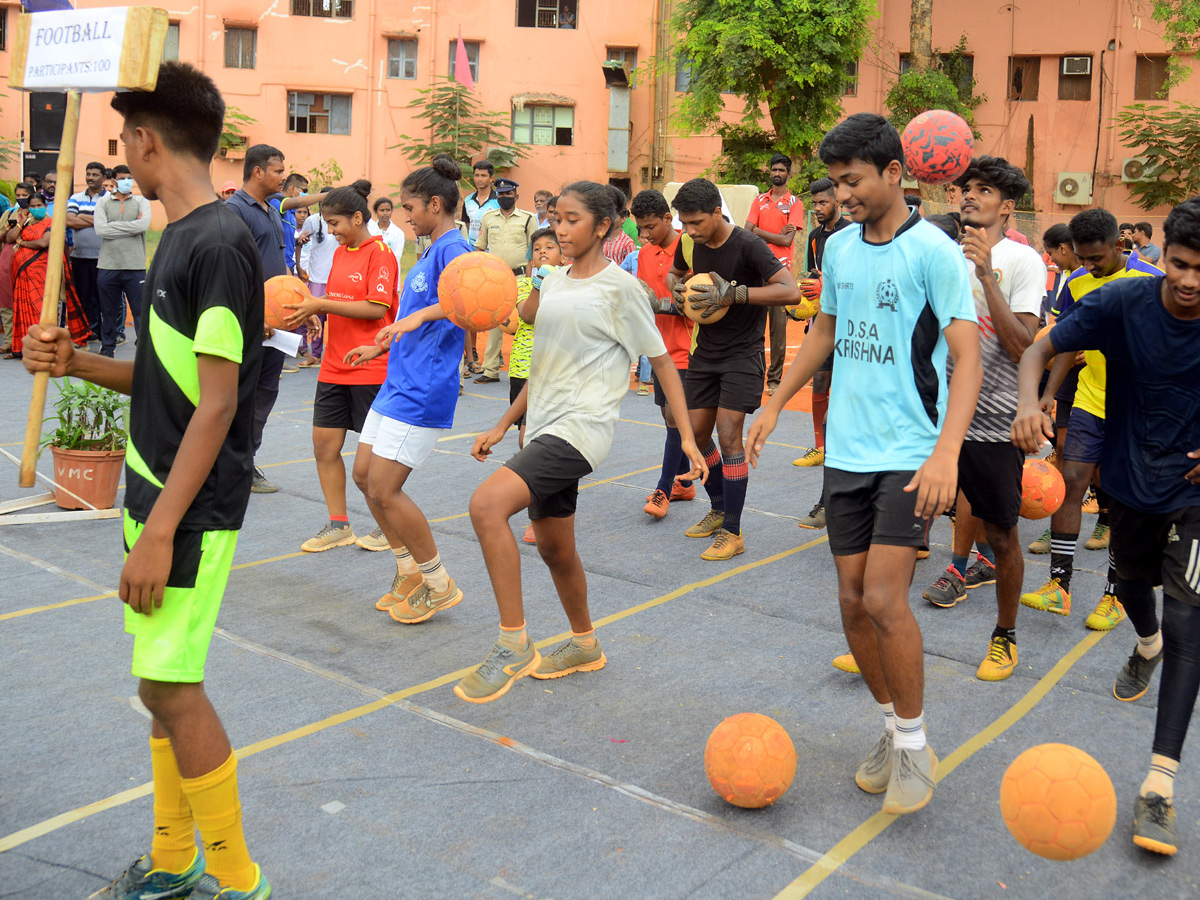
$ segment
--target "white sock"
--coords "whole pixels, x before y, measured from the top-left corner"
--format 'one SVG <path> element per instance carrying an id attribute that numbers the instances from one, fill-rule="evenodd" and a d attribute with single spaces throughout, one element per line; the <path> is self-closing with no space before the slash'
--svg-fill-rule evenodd
<path id="1" fill-rule="evenodd" d="M 435 557 L 424 563 L 417 563 L 425 581 L 435 593 L 445 593 L 449 588 L 450 577 L 440 558 L 440 554 L 435 553 Z"/>
<path id="2" fill-rule="evenodd" d="M 1168 801 L 1173 799 L 1173 783 L 1179 764 L 1179 760 L 1173 760 L 1161 754 L 1152 754 L 1150 770 L 1140 789 L 1140 796 L 1144 797 L 1151 793 L 1156 793 Z"/>
<path id="3" fill-rule="evenodd" d="M 877 704 L 884 717 L 885 730 L 890 733 L 894 734 L 896 730 L 896 719 L 894 711 L 894 706 L 892 702 Z"/>
<path id="4" fill-rule="evenodd" d="M 398 573 L 402 576 L 414 574 L 419 571 L 417 564 L 405 546 L 398 548 L 392 548 L 392 552 L 396 561 Z"/>
<path id="5" fill-rule="evenodd" d="M 903 749 L 920 750 L 926 746 L 926 742 L 923 719 L 923 713 L 919 713 L 915 718 L 907 719 L 897 716 L 895 718 L 894 749 L 899 750 Z"/>
<path id="6" fill-rule="evenodd" d="M 1138 637 L 1138 653 L 1145 659 L 1151 659 L 1159 653 L 1163 647 L 1162 633 L 1160 628 L 1155 634 L 1148 638 Z"/>

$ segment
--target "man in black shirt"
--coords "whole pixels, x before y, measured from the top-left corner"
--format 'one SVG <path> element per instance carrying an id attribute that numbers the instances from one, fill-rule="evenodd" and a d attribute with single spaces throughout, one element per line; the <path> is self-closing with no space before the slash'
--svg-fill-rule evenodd
<path id="1" fill-rule="evenodd" d="M 261 255 L 264 279 L 287 274 L 284 224 L 279 210 L 268 203 L 269 198 L 281 191 L 285 178 L 284 156 L 281 151 L 269 145 L 259 144 L 248 148 L 244 162 L 244 185 L 230 197 L 226 204 L 248 225 Z M 280 375 L 283 369 L 285 358 L 283 351 L 273 347 L 262 347 L 262 361 L 256 394 L 253 436 L 253 454 L 257 453 L 262 441 L 263 429 L 278 396 Z M 252 489 L 253 493 L 269 493 L 277 491 L 278 487 L 266 479 L 261 470 L 255 466 Z"/>
<path id="2" fill-rule="evenodd" d="M 843 217 L 835 197 L 833 182 L 828 178 L 821 178 L 810 185 L 811 204 L 819 224 L 807 237 L 805 271 L 811 276 L 802 280 L 800 287 L 804 297 L 819 300 L 822 288 L 820 273 L 825 245 L 830 235 L 851 223 Z M 815 447 L 793 462 L 795 466 L 808 467 L 823 465 L 825 456 L 825 425 L 829 404 L 829 396 L 834 358 L 832 353 L 822 364 L 812 381 L 812 409 Z M 825 527 L 824 495 L 822 490 L 822 496 L 807 516 L 799 521 L 800 528 L 821 529 Z"/>
<path id="3" fill-rule="evenodd" d="M 169 220 L 145 283 L 144 327 L 133 363 L 75 351 L 65 329 L 35 327 L 27 337 L 23 358 L 27 369 L 77 377 L 131 395 L 124 540 L 127 553 L 118 594 L 126 605 L 125 628 L 134 638 L 132 673 L 140 678 L 139 695 L 152 717 L 150 744 L 154 791 L 152 848 L 97 898 L 219 896 L 224 900 L 267 900 L 271 889 L 246 848 L 236 774 L 237 762 L 223 727 L 204 690 L 204 665 L 250 492 L 253 401 L 259 370 L 264 301 L 262 264 L 252 235 L 236 214 L 213 194 L 209 170 L 223 127 L 225 105 L 212 79 L 185 63 L 162 63 L 154 92 L 118 92 L 110 102 L 125 119 L 121 134 L 129 167 L 145 198 L 162 202 Z M 205 853 L 196 848 L 194 830 L 199 829 Z"/>
<path id="4" fill-rule="evenodd" d="M 712 310 L 730 307 L 720 321 L 700 324 L 696 346 L 690 358 L 686 391 L 693 429 L 710 471 L 705 486 L 713 506 L 703 519 L 686 531 L 688 537 L 713 538 L 711 546 L 700 555 L 703 560 L 727 560 L 745 551 L 739 522 L 746 497 L 748 470 L 743 443 L 744 415 L 758 409 L 762 397 L 765 369 L 764 336 L 768 307 L 795 304 L 801 297 L 794 279 L 761 238 L 731 224 L 722 214 L 720 193 L 712 182 L 696 178 L 681 186 L 672 203 L 694 244 L 690 266 L 694 273 L 710 273 L 714 284 L 697 289 Z M 689 267 L 681 240 L 667 282 L 680 304 Z M 711 437 L 715 426 L 720 444 L 719 452 Z"/>

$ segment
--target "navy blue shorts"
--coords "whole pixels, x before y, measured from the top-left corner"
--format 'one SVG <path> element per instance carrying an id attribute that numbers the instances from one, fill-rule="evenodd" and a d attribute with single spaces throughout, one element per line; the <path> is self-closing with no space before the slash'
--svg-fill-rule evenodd
<path id="1" fill-rule="evenodd" d="M 1063 459 L 1093 464 L 1099 464 L 1104 440 L 1104 419 L 1075 406 L 1071 411 L 1063 452 Z"/>

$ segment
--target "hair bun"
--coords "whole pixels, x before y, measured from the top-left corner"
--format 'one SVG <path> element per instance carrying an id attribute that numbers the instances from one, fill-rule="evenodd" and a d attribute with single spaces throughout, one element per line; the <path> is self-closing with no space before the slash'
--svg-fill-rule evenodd
<path id="1" fill-rule="evenodd" d="M 431 165 L 435 172 L 443 177 L 456 182 L 462 179 L 462 171 L 460 167 L 448 154 L 440 153 L 433 158 Z"/>
<path id="2" fill-rule="evenodd" d="M 372 183 L 365 179 L 358 179 L 349 186 L 364 199 L 368 199 L 372 190 Z"/>

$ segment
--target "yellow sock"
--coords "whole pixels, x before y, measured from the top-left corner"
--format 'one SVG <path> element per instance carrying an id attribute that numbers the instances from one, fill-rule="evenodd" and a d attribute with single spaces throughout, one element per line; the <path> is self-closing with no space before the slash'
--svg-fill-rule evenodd
<path id="1" fill-rule="evenodd" d="M 179 873 L 185 871 L 192 862 L 196 854 L 195 825 L 190 805 L 182 789 L 182 780 L 169 739 L 150 737 L 150 744 L 154 794 L 153 805 L 155 824 L 151 848 L 151 861 L 154 868 Z"/>
<path id="2" fill-rule="evenodd" d="M 236 772 L 237 764 L 236 757 L 232 754 L 219 768 L 197 778 L 182 780 L 182 788 L 188 799 L 205 848 L 206 871 L 217 879 L 222 887 L 231 887 L 239 891 L 249 891 L 257 885 L 258 870 L 250 857 L 243 834 L 241 808 L 238 793 Z"/>

